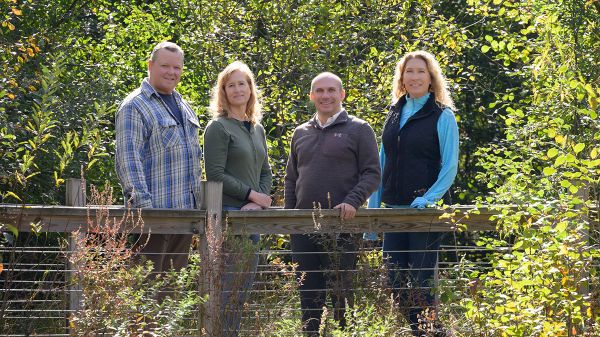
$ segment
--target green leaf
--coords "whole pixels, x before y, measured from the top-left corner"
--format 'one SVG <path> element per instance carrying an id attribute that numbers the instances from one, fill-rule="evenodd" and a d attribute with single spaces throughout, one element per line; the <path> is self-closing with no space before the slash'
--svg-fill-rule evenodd
<path id="1" fill-rule="evenodd" d="M 555 173 L 556 173 L 556 169 L 552 167 L 545 167 L 543 170 L 544 175 L 549 176 Z"/>
<path id="2" fill-rule="evenodd" d="M 523 241 L 521 240 L 517 241 L 513 246 L 513 250 L 517 250 L 523 246 Z"/>
<path id="3" fill-rule="evenodd" d="M 3 224 L 15 237 L 18 237 L 19 233 L 18 229 L 14 226 L 9 224 Z"/>
<path id="4" fill-rule="evenodd" d="M 552 148 L 547 151 L 547 156 L 550 158 L 552 158 L 556 156 L 557 154 L 558 156 L 558 150 L 556 148 Z"/>
<path id="5" fill-rule="evenodd" d="M 484 45 L 481 47 L 481 51 L 484 53 L 487 53 L 490 49 L 491 47 L 488 45 Z"/>
<path id="6" fill-rule="evenodd" d="M 574 89 L 575 88 L 580 84 L 577 80 L 571 80 L 569 83 L 570 88 Z"/>
<path id="7" fill-rule="evenodd" d="M 573 148 L 576 154 L 580 152 L 585 148 L 585 144 L 583 143 L 580 143 L 576 144 Z"/>
<path id="8" fill-rule="evenodd" d="M 561 232 L 565 231 L 568 225 L 568 222 L 566 221 L 561 221 L 563 222 L 559 222 L 555 227 L 555 231 L 557 232 Z"/>
<path id="9" fill-rule="evenodd" d="M 570 187 L 572 185 L 570 181 L 566 180 L 562 180 L 560 183 L 561 186 L 565 188 Z"/>
<path id="10" fill-rule="evenodd" d="M 14 192 L 9 191 L 4 194 L 4 196 L 5 198 L 10 197 L 12 197 L 16 199 L 21 202 L 22 202 L 21 198 L 14 193 Z"/>

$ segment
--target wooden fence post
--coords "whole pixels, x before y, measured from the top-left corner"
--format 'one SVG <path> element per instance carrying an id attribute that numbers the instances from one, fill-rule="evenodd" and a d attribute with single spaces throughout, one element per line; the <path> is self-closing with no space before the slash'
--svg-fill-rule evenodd
<path id="1" fill-rule="evenodd" d="M 208 302 L 204 304 L 200 319 L 207 335 L 218 337 L 223 335 L 223 329 L 221 315 L 221 303 L 220 303 L 222 284 L 221 280 L 222 272 L 222 250 L 223 238 L 222 215 L 222 182 L 205 181 L 203 184 L 203 190 L 202 209 L 206 209 L 206 223 L 204 233 L 200 238 L 201 244 L 201 260 L 202 278 L 201 290 L 203 294 L 209 293 Z M 199 333 L 202 335 L 202 328 Z"/>
<path id="2" fill-rule="evenodd" d="M 71 178 L 66 180 L 66 206 L 77 206 L 82 207 L 86 205 L 86 194 L 85 181 L 81 179 Z M 69 297 L 69 309 L 71 314 L 81 309 L 81 286 L 75 282 L 76 278 L 75 274 L 78 270 L 78 266 L 72 263 L 69 257 L 67 264 L 69 272 L 68 271 Z M 68 248 L 69 256 L 78 250 L 80 243 L 85 239 L 85 234 L 81 232 L 69 233 Z"/>

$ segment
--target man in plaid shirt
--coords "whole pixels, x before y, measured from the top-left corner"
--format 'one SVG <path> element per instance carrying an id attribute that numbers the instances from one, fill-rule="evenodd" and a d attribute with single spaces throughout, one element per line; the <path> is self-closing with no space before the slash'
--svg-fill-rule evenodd
<path id="1" fill-rule="evenodd" d="M 184 54 L 179 46 L 170 42 L 161 42 L 154 47 L 148 62 L 148 77 L 143 80 L 140 87 L 126 97 L 119 107 L 116 119 L 116 169 L 127 201 L 135 208 L 171 208 L 192 209 L 200 201 L 201 159 L 201 149 L 199 143 L 199 120 L 190 106 L 175 89 L 179 81 L 183 68 Z M 151 234 L 148 242 L 141 252 L 154 263 L 155 272 L 163 272 L 172 267 L 177 270 L 187 265 L 188 257 L 192 236 L 185 234 Z"/>

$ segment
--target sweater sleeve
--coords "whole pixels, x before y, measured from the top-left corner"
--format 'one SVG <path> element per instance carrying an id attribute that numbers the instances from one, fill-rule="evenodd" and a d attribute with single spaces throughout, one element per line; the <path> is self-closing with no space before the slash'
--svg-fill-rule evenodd
<path id="1" fill-rule="evenodd" d="M 361 125 L 360 134 L 358 145 L 358 161 L 359 177 L 358 182 L 345 198 L 343 202 L 351 205 L 357 209 L 364 204 L 369 195 L 375 191 L 380 183 L 381 177 L 381 173 L 376 138 L 373 130 L 366 122 Z"/>
<path id="2" fill-rule="evenodd" d="M 450 109 L 446 108 L 442 113 L 437 124 L 437 129 L 441 154 L 442 165 L 436 181 L 423 196 L 429 203 L 434 203 L 441 199 L 451 186 L 455 178 L 457 173 L 459 154 L 459 135 L 457 123 L 454 114 Z"/>
<path id="3" fill-rule="evenodd" d="M 295 142 L 296 130 L 292 136 L 292 137 L 286 170 L 284 182 L 284 208 L 289 209 L 295 209 L 297 201 L 296 192 L 296 182 L 298 177 L 297 164 L 297 155 L 295 149 Z"/>
<path id="4" fill-rule="evenodd" d="M 368 208 L 379 208 L 381 207 L 382 197 L 382 193 L 383 187 L 381 179 L 377 190 L 372 194 L 371 195 L 368 200 Z M 385 165 L 385 153 L 384 148 L 382 142 L 379 154 L 379 159 L 381 172 L 383 172 L 383 169 Z"/>
<path id="5" fill-rule="evenodd" d="M 223 193 L 244 201 L 250 188 L 250 187 L 233 176 L 227 173 L 225 169 L 227 162 L 230 137 L 221 123 L 213 120 L 207 125 L 204 135 L 204 143 L 205 165 L 206 176 L 208 181 L 223 181 Z"/>
<path id="6" fill-rule="evenodd" d="M 266 157 L 261 168 L 259 184 L 260 188 L 260 192 L 268 195 L 271 193 L 272 183 L 272 170 L 269 161 L 268 148 L 266 140 L 266 135 L 264 129 L 261 125 L 261 129 L 263 138 L 263 144 L 266 155 Z"/>

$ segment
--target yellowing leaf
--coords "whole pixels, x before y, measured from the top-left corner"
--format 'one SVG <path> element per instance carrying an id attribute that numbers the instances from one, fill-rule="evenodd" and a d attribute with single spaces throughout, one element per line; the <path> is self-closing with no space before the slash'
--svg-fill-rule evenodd
<path id="1" fill-rule="evenodd" d="M 555 138 L 555 141 L 558 143 L 562 145 L 564 145 L 564 144 L 566 140 L 566 138 L 565 137 L 561 135 L 557 135 Z"/>
<path id="2" fill-rule="evenodd" d="M 568 225 L 568 222 L 566 221 L 560 221 L 555 227 L 556 232 L 561 232 L 565 231 Z"/>
<path id="3" fill-rule="evenodd" d="M 589 106 L 590 104 L 591 109 L 596 109 L 600 103 L 600 100 L 597 99 L 593 97 L 589 97 L 588 100 Z"/>
<path id="4" fill-rule="evenodd" d="M 20 201 L 22 201 L 20 197 L 15 194 L 14 192 L 9 191 L 3 196 L 5 197 L 9 197 L 9 196 L 14 198 Z"/>
<path id="5" fill-rule="evenodd" d="M 553 174 L 556 173 L 556 169 L 555 169 L 552 167 L 545 167 L 543 170 L 544 175 L 548 176 Z"/>
<path id="6" fill-rule="evenodd" d="M 549 158 L 553 158 L 554 157 L 558 154 L 558 150 L 554 148 L 552 148 L 547 151 L 547 155 Z"/>
<path id="7" fill-rule="evenodd" d="M 585 148 L 585 144 L 583 143 L 580 143 L 576 144 L 573 148 L 575 152 L 575 153 L 579 153 L 580 152 Z"/>
<path id="8" fill-rule="evenodd" d="M 447 213 L 447 212 L 439 216 L 439 219 L 449 219 L 453 218 L 454 215 L 451 213 Z"/>
<path id="9" fill-rule="evenodd" d="M 12 12 L 16 15 L 18 16 L 22 15 L 22 11 L 21 10 L 16 8 L 12 8 Z"/>
<path id="10" fill-rule="evenodd" d="M 2 272 L 4 268 L 3 269 L 3 265 L 4 264 L 0 263 L 0 274 Z"/>
<path id="11" fill-rule="evenodd" d="M 8 22 L 7 21 L 7 25 L 10 31 L 11 29 L 11 31 L 15 30 L 15 27 L 12 23 Z"/>
<path id="12" fill-rule="evenodd" d="M 15 95 L 11 93 L 8 93 L 7 95 L 12 101 L 15 97 Z"/>
<path id="13" fill-rule="evenodd" d="M 30 57 L 33 57 L 34 56 L 34 52 L 32 48 L 27 48 L 27 52 Z"/>
<path id="14" fill-rule="evenodd" d="M 590 155 L 591 159 L 595 159 L 598 155 L 598 148 L 594 148 L 590 153 Z"/>

